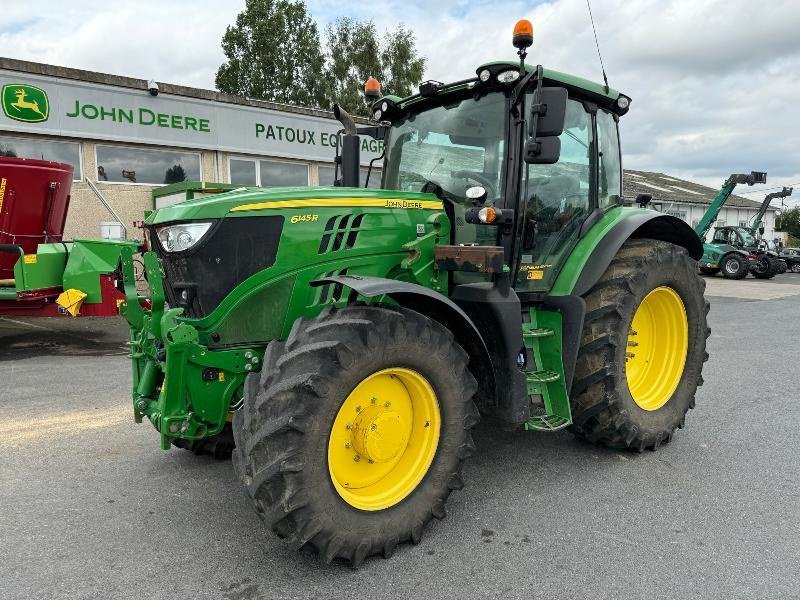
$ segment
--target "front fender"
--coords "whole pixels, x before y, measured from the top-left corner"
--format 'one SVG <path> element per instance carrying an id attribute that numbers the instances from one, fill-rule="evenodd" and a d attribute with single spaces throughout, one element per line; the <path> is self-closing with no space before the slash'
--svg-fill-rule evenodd
<path id="1" fill-rule="evenodd" d="M 310 285 L 315 287 L 327 284 L 339 284 L 352 290 L 366 298 L 377 298 L 384 295 L 400 305 L 420 313 L 442 324 L 452 332 L 456 340 L 470 356 L 469 367 L 474 376 L 478 379 L 481 389 L 493 393 L 495 389 L 495 380 L 491 355 L 480 331 L 470 317 L 456 304 L 446 296 L 423 286 L 407 282 L 383 278 L 353 275 L 339 275 L 313 280 Z"/>
<path id="2" fill-rule="evenodd" d="M 703 244 L 692 228 L 679 218 L 647 209 L 617 208 L 609 211 L 582 236 L 560 273 L 550 293 L 557 296 L 572 294 L 582 296 L 594 286 L 608 267 L 616 254 L 625 242 L 631 238 L 649 238 L 669 242 L 685 248 L 693 259 L 698 260 L 703 256 Z"/>

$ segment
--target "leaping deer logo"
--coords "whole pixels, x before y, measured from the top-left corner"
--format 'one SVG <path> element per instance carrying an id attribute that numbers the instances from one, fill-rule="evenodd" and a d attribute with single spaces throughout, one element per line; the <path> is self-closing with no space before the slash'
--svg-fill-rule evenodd
<path id="1" fill-rule="evenodd" d="M 34 123 L 48 120 L 50 106 L 47 94 L 43 89 L 24 83 L 11 83 L 2 86 L 2 106 L 3 112 L 7 117 L 21 122 Z"/>
<path id="2" fill-rule="evenodd" d="M 11 103 L 10 106 L 13 107 L 18 111 L 22 112 L 26 109 L 32 110 L 38 114 L 44 119 L 46 116 L 41 110 L 37 100 L 30 101 L 26 100 L 27 92 L 21 88 L 17 88 L 14 92 L 17 98 L 16 102 Z"/>

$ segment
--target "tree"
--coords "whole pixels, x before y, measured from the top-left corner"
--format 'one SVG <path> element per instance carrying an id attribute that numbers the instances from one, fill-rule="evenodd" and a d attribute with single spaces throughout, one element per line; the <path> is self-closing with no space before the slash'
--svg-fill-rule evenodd
<path id="1" fill-rule="evenodd" d="M 800 207 L 795 207 L 783 212 L 780 216 L 776 218 L 775 229 L 779 231 L 784 231 L 795 238 L 800 238 Z"/>
<path id="2" fill-rule="evenodd" d="M 426 59 L 418 56 L 413 32 L 401 24 L 393 33 L 388 32 L 381 56 L 384 93 L 404 97 L 412 93 L 413 88 L 417 87 L 422 80 Z"/>
<path id="3" fill-rule="evenodd" d="M 186 177 L 185 171 L 180 163 L 175 165 L 167 169 L 165 175 L 164 184 L 170 184 L 185 181 Z"/>
<path id="4" fill-rule="evenodd" d="M 325 79 L 326 83 L 326 95 L 331 106 L 335 101 L 350 112 L 364 112 L 365 106 L 361 93 L 365 81 L 371 76 L 380 77 L 382 69 L 375 25 L 372 21 L 359 22 L 347 17 L 337 19 L 333 24 L 329 24 L 326 29 L 327 46 Z"/>
<path id="5" fill-rule="evenodd" d="M 228 26 L 222 40 L 222 47 L 227 60 L 218 70 L 215 81 L 219 91 L 284 103 L 318 107 L 325 105 L 324 83 L 321 79 L 324 62 L 319 42 L 319 33 L 316 25 L 307 12 L 305 3 L 299 0 L 246 0 L 245 10 L 238 15 L 235 26 Z"/>
<path id="6" fill-rule="evenodd" d="M 222 45 L 227 61 L 218 68 L 216 84 L 219 91 L 279 102 L 329 110 L 336 101 L 351 113 L 366 114 L 368 107 L 362 96 L 363 85 L 371 75 L 382 83 L 383 94 L 408 96 L 422 79 L 426 60 L 418 55 L 413 31 L 402 25 L 380 37 L 372 20 L 360 22 L 351 18 L 340 18 L 326 27 L 326 51 L 323 56 L 318 28 L 308 13 L 303 0 L 246 0 L 245 10 L 238 15 L 235 25 L 228 26 L 222 40 Z"/>
<path id="7" fill-rule="evenodd" d="M 337 102 L 350 112 L 365 114 L 368 108 L 362 94 L 364 82 L 371 76 L 375 77 L 382 83 L 382 92 L 387 95 L 407 96 L 421 82 L 426 59 L 418 56 L 413 32 L 401 24 L 395 31 L 387 31 L 383 38 L 379 41 L 375 25 L 371 20 L 359 22 L 349 18 L 340 18 L 326 28 L 327 46 L 325 80 L 329 105 Z"/>

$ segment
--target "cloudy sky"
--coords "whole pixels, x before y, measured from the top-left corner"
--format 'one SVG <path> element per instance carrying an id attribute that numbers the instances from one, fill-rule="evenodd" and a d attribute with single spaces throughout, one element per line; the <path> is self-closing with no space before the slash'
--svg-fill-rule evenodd
<path id="1" fill-rule="evenodd" d="M 775 0 L 758 3 L 747 0 L 591 0 L 610 85 L 633 97 L 632 107 L 622 124 L 624 161 L 627 168 L 664 172 L 717 187 L 731 172 L 768 171 L 768 186 L 736 190 L 758 200 L 766 188 L 795 184 L 800 204 L 800 0 Z M 39 0 L 33 12 L 29 4 L 5 2 L 0 19 L 0 52 L 10 57 L 213 89 L 214 73 L 224 58 L 220 48 L 221 35 L 243 7 L 245 0 L 139 0 L 99 2 Z M 340 15 L 373 20 L 381 31 L 402 21 L 416 32 L 420 51 L 428 59 L 426 78 L 448 81 L 470 76 L 480 63 L 499 58 L 514 58 L 509 36 L 516 18 L 532 19 L 536 35 L 529 61 L 597 80 L 601 76 L 585 0 L 518 1 L 514 0 L 308 0 L 309 11 L 322 27 Z"/>

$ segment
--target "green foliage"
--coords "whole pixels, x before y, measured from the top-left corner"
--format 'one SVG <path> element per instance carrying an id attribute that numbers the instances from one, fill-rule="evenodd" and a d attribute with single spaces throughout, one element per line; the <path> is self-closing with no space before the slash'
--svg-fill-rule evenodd
<path id="1" fill-rule="evenodd" d="M 350 112 L 365 114 L 368 107 L 362 95 L 363 85 L 370 76 L 378 78 L 384 95 L 408 96 L 421 81 L 426 60 L 418 56 L 413 32 L 401 24 L 395 31 L 388 31 L 380 40 L 373 21 L 358 22 L 350 18 L 340 18 L 326 28 L 327 45 L 326 62 L 326 93 L 330 103 L 337 102 Z"/>
<path id="2" fill-rule="evenodd" d="M 364 112 L 365 106 L 361 93 L 364 83 L 370 76 L 380 77 L 382 68 L 379 57 L 380 53 L 375 26 L 371 21 L 361 23 L 349 18 L 339 18 L 333 24 L 329 24 L 326 29 L 327 45 L 325 78 L 327 99 L 332 103 L 337 102 L 349 112 Z"/>
<path id="3" fill-rule="evenodd" d="M 407 96 L 421 82 L 426 60 L 418 55 L 413 31 L 402 25 L 380 37 L 372 20 L 361 22 L 348 17 L 340 18 L 325 28 L 326 52 L 322 52 L 318 28 L 308 13 L 303 0 L 246 0 L 245 10 L 239 14 L 235 25 L 227 28 L 222 44 L 227 60 L 217 71 L 216 84 L 220 91 L 285 103 L 328 109 L 336 101 L 351 113 L 366 114 L 368 107 L 362 96 L 364 82 L 371 76 L 380 80 L 384 94 Z"/>
<path id="4" fill-rule="evenodd" d="M 164 182 L 165 184 L 169 184 L 181 182 L 186 180 L 186 176 L 185 171 L 181 164 L 176 164 L 166 170 Z"/>
<path id="5" fill-rule="evenodd" d="M 784 211 L 776 220 L 775 229 L 779 231 L 784 231 L 789 233 L 789 235 L 795 238 L 800 238 L 800 206 Z"/>
<path id="6" fill-rule="evenodd" d="M 222 47 L 228 61 L 219 67 L 216 77 L 216 85 L 220 91 L 284 103 L 308 106 L 322 106 L 324 102 L 323 83 L 320 78 L 323 68 L 324 60 L 320 49 L 318 28 L 307 12 L 304 2 L 297 0 L 246 0 L 245 10 L 237 15 L 236 26 L 228 26 L 222 40 Z"/>
<path id="7" fill-rule="evenodd" d="M 387 32 L 386 39 L 381 55 L 382 62 L 383 88 L 384 93 L 404 97 L 412 93 L 413 88 L 417 87 L 422 80 L 426 59 L 418 56 L 413 32 L 401 24 L 394 32 Z"/>

